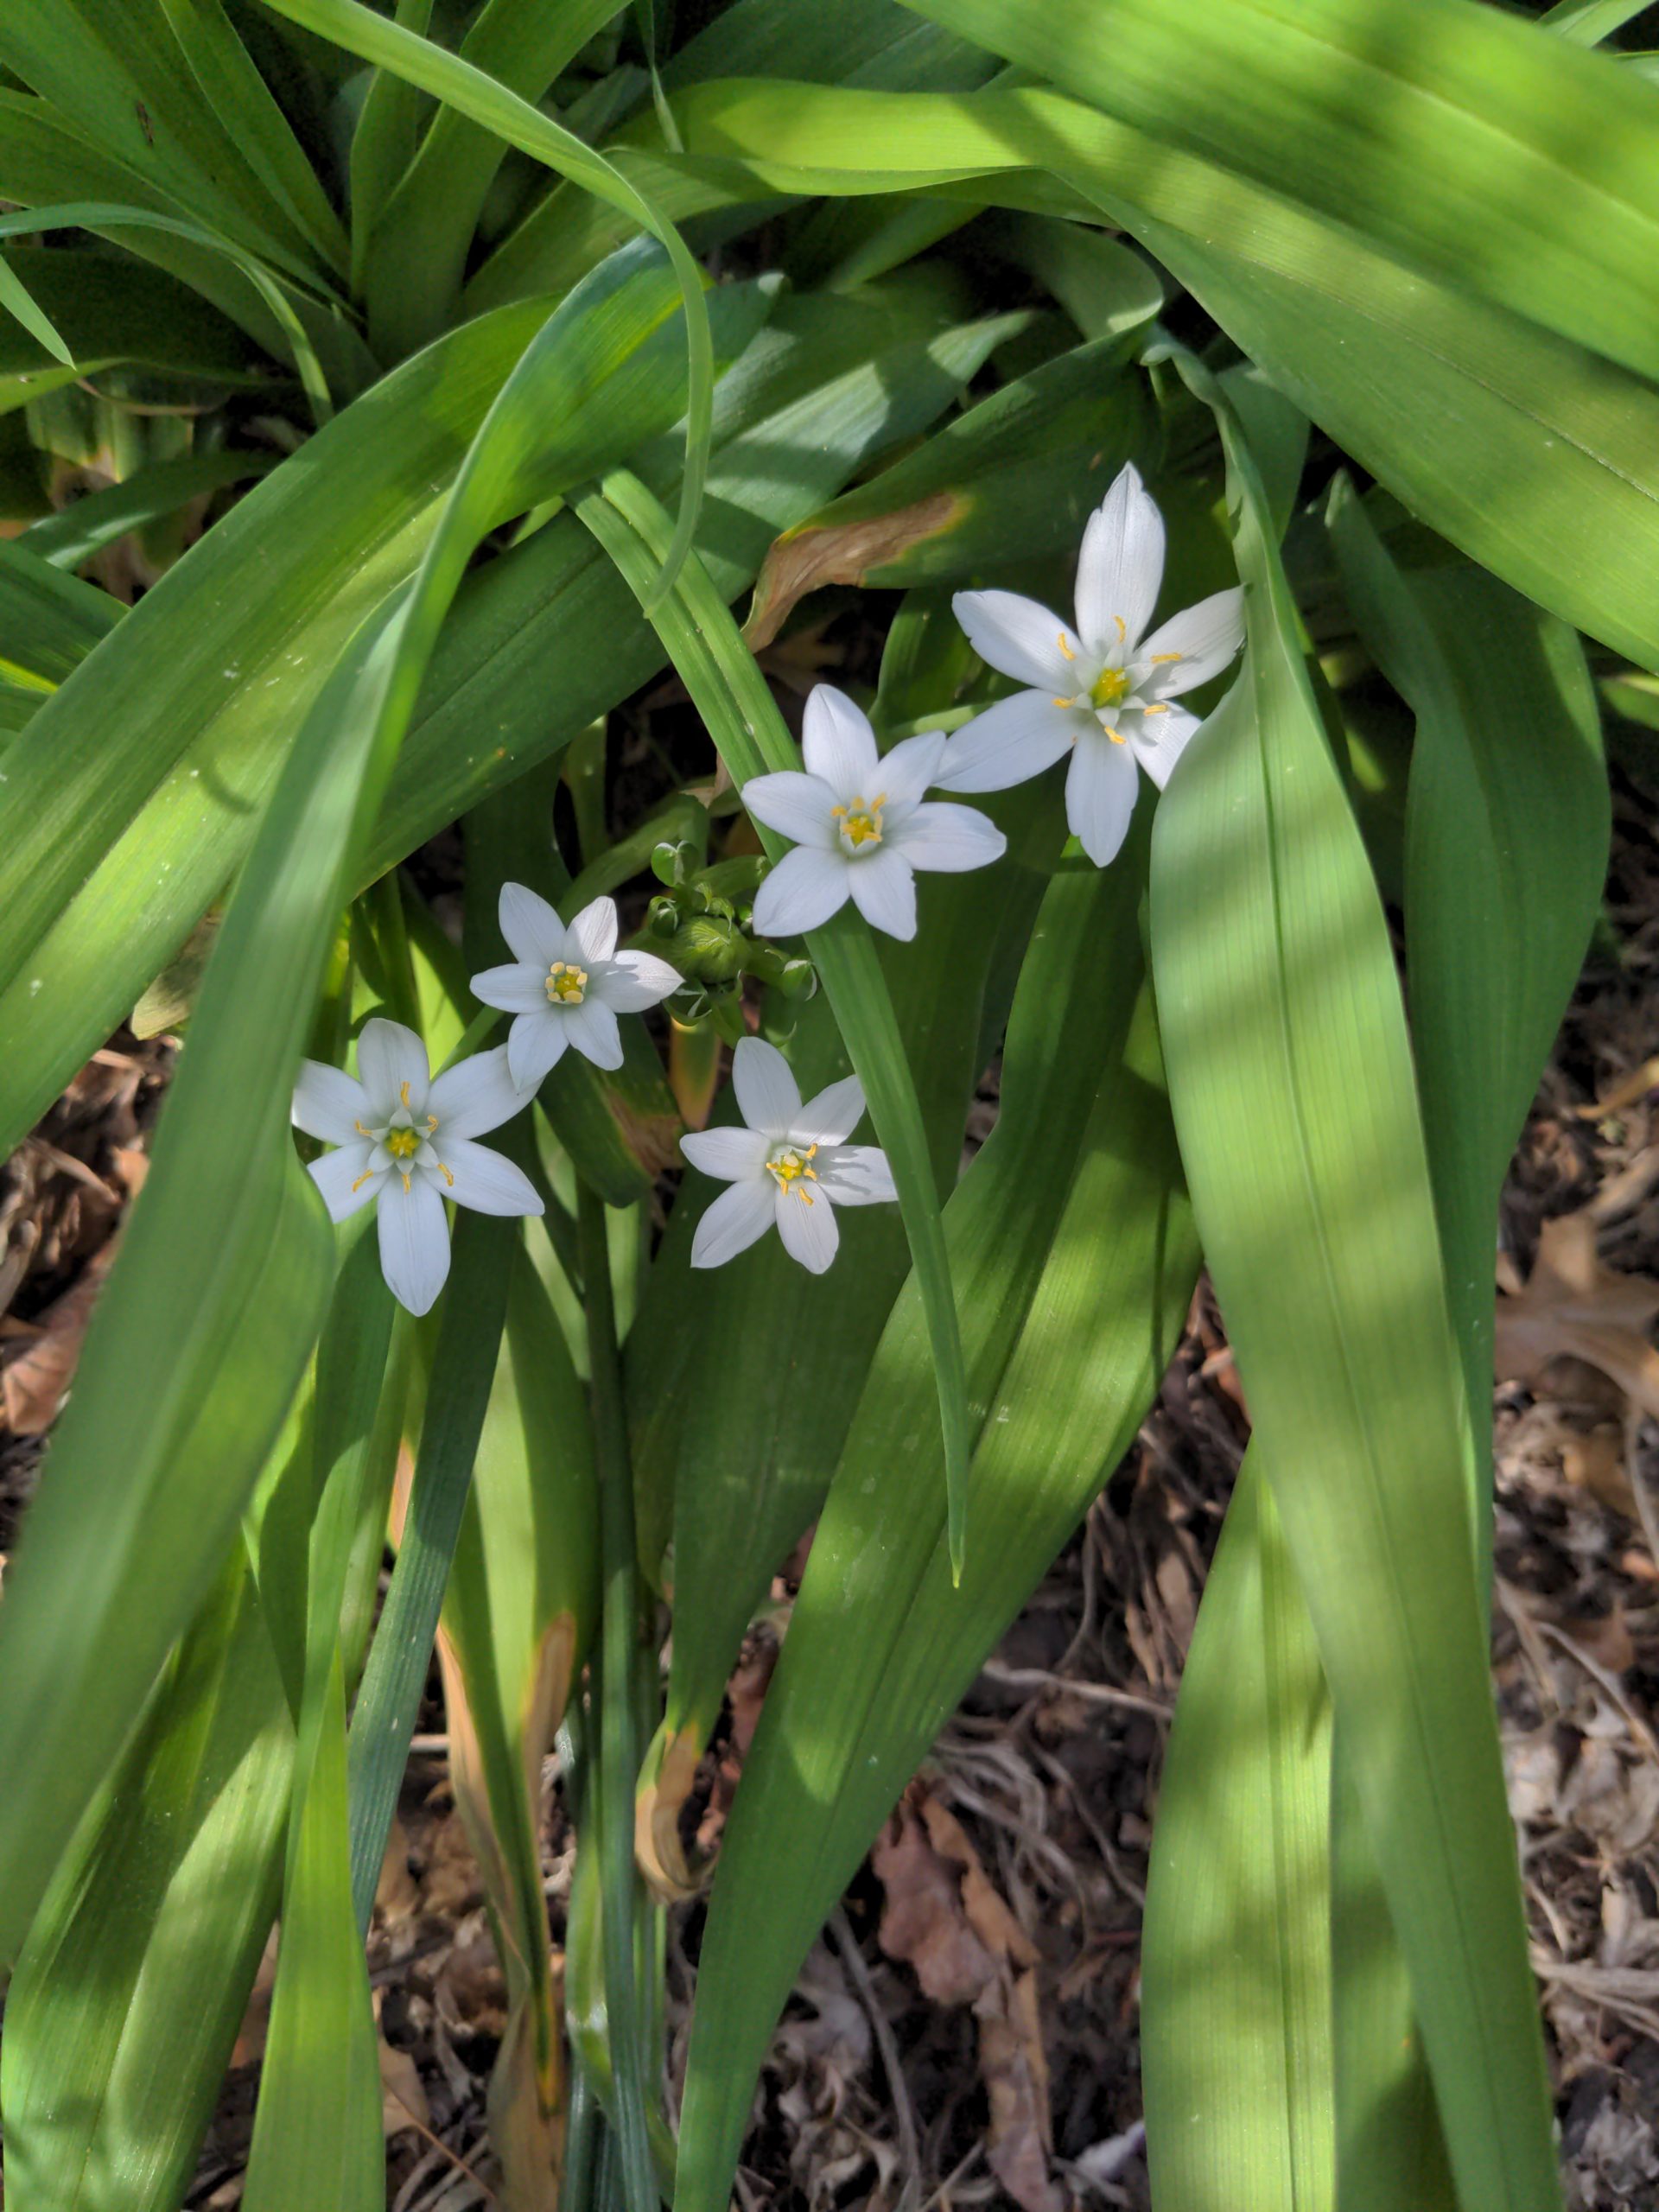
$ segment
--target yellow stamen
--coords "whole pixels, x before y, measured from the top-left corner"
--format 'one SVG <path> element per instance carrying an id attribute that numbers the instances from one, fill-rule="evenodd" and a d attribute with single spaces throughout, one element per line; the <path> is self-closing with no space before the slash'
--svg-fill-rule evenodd
<path id="1" fill-rule="evenodd" d="M 1156 702 L 1147 706 L 1143 709 L 1144 715 L 1150 715 L 1169 711 L 1168 702 Z"/>
<path id="2" fill-rule="evenodd" d="M 410 1098 L 410 1086 L 409 1081 L 405 1080 L 400 1085 L 400 1095 L 404 1110 L 412 1112 Z"/>
<path id="3" fill-rule="evenodd" d="M 1122 745 L 1127 741 L 1122 734 L 1116 728 L 1103 724 L 1103 733 L 1115 743 Z"/>
<path id="4" fill-rule="evenodd" d="M 405 1194 L 409 1194 L 412 1187 L 411 1179 L 408 1173 L 400 1171 L 403 1187 Z"/>
<path id="5" fill-rule="evenodd" d="M 1125 620 L 1121 615 L 1115 615 L 1113 619 L 1118 632 L 1120 643 L 1127 642 L 1127 627 Z"/>
<path id="6" fill-rule="evenodd" d="M 1058 641 L 1060 652 L 1065 659 L 1069 662 L 1074 661 L 1077 657 L 1068 643 L 1065 634 L 1063 631 L 1058 633 Z"/>
<path id="7" fill-rule="evenodd" d="M 366 1137 L 372 1137 L 374 1133 L 363 1123 L 359 1118 L 354 1121 L 354 1128 L 359 1135 Z"/>
<path id="8" fill-rule="evenodd" d="M 438 1117 L 429 1114 L 426 1118 L 429 1136 L 435 1133 L 439 1126 Z"/>
<path id="9" fill-rule="evenodd" d="M 350 1188 L 350 1193 L 353 1194 L 365 1183 L 371 1181 L 377 1171 L 371 1168 L 354 1180 Z"/>
<path id="10" fill-rule="evenodd" d="M 545 983 L 546 995 L 550 1003 L 575 1006 L 584 1003 L 586 988 L 589 980 L 588 972 L 576 964 L 562 962 L 552 963 Z"/>
<path id="11" fill-rule="evenodd" d="M 882 793 L 868 800 L 861 796 L 855 798 L 850 806 L 838 805 L 831 810 L 832 818 L 838 822 L 842 836 L 855 851 L 867 843 L 879 844 L 882 840 L 882 810 L 887 795 Z"/>
<path id="12" fill-rule="evenodd" d="M 1128 696 L 1132 687 L 1130 678 L 1126 671 L 1119 669 L 1108 668 L 1102 671 L 1091 688 L 1089 696 L 1091 702 L 1096 709 L 1116 706 Z"/>
<path id="13" fill-rule="evenodd" d="M 385 1141 L 388 1150 L 396 1160 L 402 1161 L 412 1159 L 417 1152 L 423 1141 L 418 1133 L 412 1128 L 398 1128 L 389 1131 Z"/>
<path id="14" fill-rule="evenodd" d="M 454 1185 L 454 1179 L 452 1173 L 447 1166 L 440 1160 L 437 1164 L 448 1186 L 453 1189 Z"/>
<path id="15" fill-rule="evenodd" d="M 815 1142 L 803 1153 L 792 1148 L 783 1153 L 775 1160 L 766 1163 L 769 1171 L 785 1191 L 793 1190 L 796 1195 L 810 1204 L 810 1197 L 804 1188 L 805 1181 L 817 1181 L 817 1173 L 810 1164 L 819 1147 Z"/>
<path id="16" fill-rule="evenodd" d="M 1185 658 L 1184 654 L 1178 652 L 1166 652 L 1151 656 L 1150 660 L 1154 664 L 1177 662 Z"/>

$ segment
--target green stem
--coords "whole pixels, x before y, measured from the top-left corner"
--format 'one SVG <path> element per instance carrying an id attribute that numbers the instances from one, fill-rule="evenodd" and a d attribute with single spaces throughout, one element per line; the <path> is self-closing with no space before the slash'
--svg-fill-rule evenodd
<path id="1" fill-rule="evenodd" d="M 602 1805 L 600 1833 L 604 1978 L 614 2088 L 613 2123 L 627 2212 L 656 2212 L 658 2195 L 649 2143 L 645 2055 L 639 2014 L 633 1934 L 639 1896 L 632 1848 L 635 1786 L 640 1755 L 633 1702 L 638 1650 L 638 1592 L 632 1491 L 603 1201 L 584 1184 L 579 1184 L 577 1226 L 590 1349 L 593 1427 L 600 1493 L 603 1599 L 601 1637 L 600 1738 L 595 1783 Z"/>

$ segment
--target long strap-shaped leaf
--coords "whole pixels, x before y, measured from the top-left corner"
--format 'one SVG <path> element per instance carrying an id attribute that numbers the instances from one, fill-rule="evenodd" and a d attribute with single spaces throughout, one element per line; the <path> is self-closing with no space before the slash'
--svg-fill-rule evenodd
<path id="1" fill-rule="evenodd" d="M 681 2133 L 677 2212 L 724 2212 L 766 2045 L 804 1955 L 926 1749 L 1133 1436 L 1180 1332 L 1198 1267 L 1197 1249 L 1168 1117 L 1136 919 L 1143 884 L 1144 827 L 1113 871 L 1059 876 L 1050 887 L 1023 966 L 1007 1031 L 999 1122 L 944 1210 L 978 1422 L 972 1481 L 976 1535 L 959 1587 L 950 1578 L 934 1452 L 894 1450 L 895 1439 L 915 1438 L 930 1393 L 925 1336 L 914 1281 L 901 1292 L 875 1357 L 827 1503 L 721 1852 L 703 1946 Z"/>
<path id="2" fill-rule="evenodd" d="M 868 927 L 845 909 L 809 936 L 809 949 L 829 996 L 893 1171 L 932 1344 L 944 1446 L 952 1563 L 960 1573 L 965 1538 L 969 1421 L 962 1349 L 925 1131 L 893 1006 Z M 723 600 L 693 556 L 674 592 L 651 616 L 735 782 L 798 765 L 798 753 L 769 690 Z M 627 472 L 614 472 L 576 510 L 645 605 L 650 597 L 649 569 L 664 536 L 665 517 L 649 491 Z M 774 861 L 787 849 L 787 842 L 763 827 L 759 833 Z"/>
<path id="3" fill-rule="evenodd" d="M 1300 660 L 1294 612 L 1266 524 L 1261 487 L 1220 393 L 1205 382 L 1225 438 L 1250 637 L 1241 683 L 1193 747 L 1159 808 L 1154 842 L 1151 936 L 1175 1116 L 1203 1235 L 1287 1539 L 1313 1621 L 1389 1908 L 1406 1956 L 1452 2161 L 1465 2202 L 1499 2212 L 1543 2212 L 1559 2202 L 1537 2027 L 1468 1533 L 1466 1404 L 1449 1318 L 1404 1017 L 1383 914 Z"/>
<path id="4" fill-rule="evenodd" d="M 1151 2168 L 1160 2212 L 1332 2212 L 1336 2176 L 1330 1980 L 1330 1719 L 1317 1650 L 1257 1452 L 1243 1466 L 1206 1585 L 1160 1784 L 1142 1941 L 1141 2052 Z"/>
<path id="5" fill-rule="evenodd" d="M 1659 94 L 1610 60 L 1546 37 L 1503 11 L 1459 0 L 1413 0 L 1408 8 L 1379 10 L 1376 0 L 906 0 L 906 5 L 1130 123 L 1158 145 L 1196 153 L 1216 168 L 1268 188 L 1476 296 L 1484 296 L 1648 377 L 1659 373 L 1659 183 L 1652 159 Z"/>
<path id="6" fill-rule="evenodd" d="M 265 0 L 266 5 L 434 95 L 500 137 L 638 220 L 668 251 L 679 283 L 686 317 L 689 376 L 684 472 L 677 523 L 652 593 L 653 601 L 665 594 L 694 541 L 709 448 L 714 373 L 713 347 L 700 271 L 677 231 L 613 165 L 531 105 L 470 64 L 353 0 Z"/>
<path id="7" fill-rule="evenodd" d="M 0 1656 L 20 1694 L 0 1714 L 0 1744 L 11 1783 L 0 1807 L 0 1957 L 10 1957 L 67 1833 L 118 1747 L 168 1649 L 195 1610 L 315 1335 L 333 1246 L 286 1135 L 292 1084 L 350 868 L 385 791 L 440 625 L 476 545 L 533 457 L 566 486 L 609 458 L 604 407 L 549 424 L 544 404 L 562 355 L 630 326 L 641 283 L 651 296 L 656 251 L 642 241 L 588 277 L 546 322 L 499 396 L 472 446 L 416 578 L 365 624 L 316 700 L 266 814 L 223 927 L 156 1146 L 155 1166 L 105 1299 L 0 1624 Z M 270 1354 L 251 1386 L 231 1357 L 251 1357 L 264 1284 Z M 79 1535 L 90 1521 L 105 1533 L 90 1580 Z M 182 1444 L 201 1455 L 181 1466 Z"/>

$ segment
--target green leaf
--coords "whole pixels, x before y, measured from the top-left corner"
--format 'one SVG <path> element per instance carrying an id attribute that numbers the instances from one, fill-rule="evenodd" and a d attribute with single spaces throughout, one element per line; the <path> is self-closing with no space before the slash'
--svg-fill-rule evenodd
<path id="1" fill-rule="evenodd" d="M 540 325 L 543 303 L 474 324 L 390 378 L 247 497 L 139 603 L 100 664 L 10 750 L 0 807 L 18 884 L 0 925 L 0 964 L 18 1007 L 16 1046 L 0 1077 L 0 1136 L 21 1135 L 86 1053 L 118 1020 L 233 870 L 304 710 L 354 629 L 407 581 L 443 512 L 442 496 L 505 378 Z M 564 359 L 569 384 L 540 394 L 562 438 L 540 443 L 516 482 L 491 485 L 487 530 L 556 484 L 562 464 L 582 475 L 671 422 L 678 400 L 671 372 L 683 349 L 662 308 L 666 280 L 634 257 L 613 264 L 598 294 L 624 289 Z M 501 771 L 498 753 L 478 759 L 476 694 L 467 709 L 473 745 L 453 748 L 447 735 L 411 763 L 410 797 L 451 817 L 447 792 L 434 794 L 435 755 L 477 787 Z M 522 649 L 521 633 L 490 629 L 486 658 Z M 118 744 L 111 747 L 107 698 L 125 702 Z M 752 292 L 731 303 L 748 329 L 755 310 Z M 558 360 L 544 350 L 538 373 L 558 382 Z M 387 865 L 367 855 L 364 879 Z"/>
<path id="2" fill-rule="evenodd" d="M 6 2118 L 5 2189 L 17 2212 L 47 2212 L 73 2201 L 86 2212 L 175 2212 L 188 2186 L 274 1912 L 293 1758 L 293 1723 L 246 1551 L 237 1546 L 182 1642 L 102 1805 L 59 1868 L 10 1983 L 0 2080 Z"/>
<path id="3" fill-rule="evenodd" d="M 124 612 L 119 601 L 97 588 L 65 575 L 46 561 L 31 540 L 0 543 L 0 679 L 35 693 L 43 701 L 117 626 Z M 14 750 L 8 760 L 8 776 L 17 756 Z"/>
<path id="4" fill-rule="evenodd" d="M 1473 298 L 1485 298 L 1644 376 L 1659 375 L 1659 186 L 1651 157 L 1659 95 L 1605 58 L 1544 36 L 1516 17 L 1459 0 L 1419 0 L 1389 28 L 1365 0 L 1054 0 L 1035 10 L 1017 0 L 906 0 L 918 11 L 1093 103 L 1162 149 L 1187 154 L 1344 230 Z"/>
<path id="5" fill-rule="evenodd" d="M 1414 578 L 1397 569 L 1357 499 L 1342 486 L 1331 500 L 1330 529 L 1361 637 L 1418 718 L 1407 800 L 1405 906 L 1413 1040 L 1450 1302 L 1477 1432 L 1473 1522 L 1483 1580 L 1490 1574 L 1491 1454 L 1485 1408 L 1492 1369 L 1493 1296 L 1491 1269 L 1499 1193 L 1599 910 L 1611 818 L 1598 706 L 1579 640 L 1562 625 L 1479 572 L 1443 569 Z"/>
<path id="6" fill-rule="evenodd" d="M 961 1346 L 925 1134 L 893 1005 L 867 925 L 845 909 L 807 938 L 807 945 L 865 1090 L 876 1134 L 889 1161 L 929 1322 L 937 1370 L 954 1561 L 960 1567 L 965 1532 L 968 1424 Z M 760 772 L 796 766 L 798 755 L 763 677 L 700 562 L 692 557 L 676 591 L 651 616 L 737 785 Z M 617 471 L 575 508 L 645 606 L 650 593 L 645 567 L 661 542 L 661 511 L 639 480 Z M 762 829 L 760 837 L 772 859 L 779 858 L 788 842 Z"/>
<path id="7" fill-rule="evenodd" d="M 880 588 L 963 578 L 988 567 L 1000 573 L 1018 561 L 1071 548 L 1079 540 L 1088 514 L 1147 429 L 1142 384 L 1115 370 L 1122 355 L 1116 339 L 1078 346 L 980 402 L 880 474 L 821 509 L 777 540 L 762 566 L 744 636 L 756 651 L 772 639 L 800 598 L 824 583 L 837 582 Z"/>
<path id="8" fill-rule="evenodd" d="M 982 196 L 1008 197 L 1004 174 L 1046 165 L 1065 177 L 1149 248 L 1298 405 L 1434 527 L 1517 588 L 1633 658 L 1659 667 L 1659 632 L 1648 583 L 1659 556 L 1659 396 L 1647 381 L 1511 312 L 1458 291 L 1267 190 L 1070 99 L 1040 91 L 989 92 L 965 99 L 736 83 L 701 86 L 676 104 L 687 145 L 744 162 L 776 188 L 834 192 L 932 188 L 972 175 Z"/>
<path id="9" fill-rule="evenodd" d="M 72 370 L 76 366 L 73 353 L 54 324 L 36 302 L 10 258 L 0 256 L 0 305 L 28 332 L 33 335 L 48 353 Z"/>
<path id="10" fill-rule="evenodd" d="M 278 1961 L 243 2202 L 253 2212 L 309 2212 L 324 2203 L 342 2212 L 384 2212 L 385 2166 L 377 2035 L 362 1946 L 353 1908 L 347 1853 L 346 1767 L 343 1672 L 336 1651 L 313 1763 L 295 1774 L 301 1813 L 286 1885 Z"/>
<path id="11" fill-rule="evenodd" d="M 1317 1648 L 1256 1446 L 1241 1471 L 1207 1580 L 1160 1776 L 1142 1935 L 1141 2056 L 1150 2171 L 1160 2205 L 1181 2212 L 1332 2212 L 1336 2202 L 1335 2090 L 1331 2008 L 1331 1718 Z"/>
<path id="12" fill-rule="evenodd" d="M 674 226 L 611 163 L 527 102 L 471 65 L 352 0 L 264 0 L 267 6 L 438 97 L 458 112 L 632 217 L 664 247 L 675 273 L 683 307 L 688 366 L 685 461 L 678 520 L 655 593 L 665 593 L 695 537 L 709 450 L 714 377 L 714 350 L 700 271 Z"/>
<path id="13" fill-rule="evenodd" d="M 971 1475 L 973 1535 L 959 1587 L 951 1576 L 938 1443 L 925 1412 L 933 1392 L 928 1330 L 913 1278 L 889 1319 L 816 1535 L 804 1579 L 721 1847 L 701 1960 L 680 2143 L 677 2212 L 723 2212 L 768 2038 L 805 1952 L 906 1780 L 1135 1433 L 1180 1332 L 1198 1262 L 1167 1116 L 1136 926 L 1146 849 L 1142 829 L 1115 869 L 1059 877 L 1046 898 L 1009 1020 L 998 1122 L 944 1209 L 977 1440 Z"/>
<path id="14" fill-rule="evenodd" d="M 507 149 L 501 137 L 446 106 L 438 111 L 379 216 L 366 253 L 362 283 L 372 344 L 381 358 L 394 362 L 436 336 L 456 320 L 462 277 L 486 195 Z M 567 64 L 615 12 L 613 0 L 492 0 L 477 16 L 458 50 L 461 59 L 528 102 L 539 102 Z"/>
<path id="15" fill-rule="evenodd" d="M 78 499 L 68 506 L 29 525 L 16 545 L 60 569 L 73 569 L 104 547 L 226 486 L 265 476 L 278 464 L 276 454 L 255 451 L 215 450 L 152 464 L 116 483 Z"/>
<path id="16" fill-rule="evenodd" d="M 1512 2212 L 1559 2204 L 1545 2086 L 1468 1531 L 1468 1413 L 1446 1303 L 1434 1213 L 1401 999 L 1384 917 L 1303 668 L 1294 609 L 1262 517 L 1262 493 L 1221 394 L 1204 386 L 1223 423 L 1250 635 L 1241 682 L 1194 742 L 1158 810 L 1152 873 L 1151 938 L 1173 1108 L 1201 1230 L 1288 1544 L 1310 1612 L 1390 1912 L 1406 1957 L 1452 2163 L 1466 2201 Z"/>

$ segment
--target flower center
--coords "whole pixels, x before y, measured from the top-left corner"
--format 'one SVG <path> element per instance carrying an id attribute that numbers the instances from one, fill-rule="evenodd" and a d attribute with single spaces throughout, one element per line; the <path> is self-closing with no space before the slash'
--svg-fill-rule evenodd
<path id="1" fill-rule="evenodd" d="M 866 847 L 879 846 L 882 840 L 882 811 L 887 794 L 882 793 L 869 800 L 859 795 L 848 805 L 838 805 L 831 810 L 843 849 L 854 855 Z"/>
<path id="2" fill-rule="evenodd" d="M 583 1003 L 588 979 L 588 972 L 576 964 L 556 961 L 550 967 L 545 983 L 546 995 L 550 1003 L 575 1006 Z"/>
<path id="3" fill-rule="evenodd" d="M 1120 703 L 1128 694 L 1132 687 L 1128 674 L 1121 669 L 1109 667 L 1103 670 L 1096 678 L 1089 693 L 1090 702 L 1097 709 L 1109 709 Z"/>
<path id="4" fill-rule="evenodd" d="M 784 1192 L 792 1192 L 809 1206 L 814 1202 L 811 1194 L 805 1187 L 806 1184 L 818 1179 L 811 1163 L 819 1147 L 815 1143 L 801 1150 L 790 1144 L 780 1147 L 766 1160 L 767 1169 Z"/>
<path id="5" fill-rule="evenodd" d="M 413 1158 L 418 1150 L 423 1141 L 422 1136 L 412 1127 L 389 1128 L 385 1141 L 387 1149 L 397 1161 L 406 1161 Z"/>

